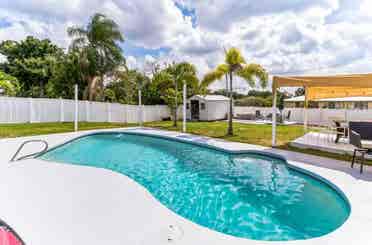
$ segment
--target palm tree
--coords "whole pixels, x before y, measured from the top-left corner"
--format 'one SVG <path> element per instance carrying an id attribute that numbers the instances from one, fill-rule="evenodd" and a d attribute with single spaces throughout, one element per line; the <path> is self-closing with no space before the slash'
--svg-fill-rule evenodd
<path id="1" fill-rule="evenodd" d="M 119 27 L 115 22 L 104 15 L 97 13 L 96 12 L 91 19 L 86 28 L 82 27 L 72 27 L 68 28 L 68 35 L 74 38 L 70 47 L 71 50 L 78 51 L 81 57 L 81 69 L 83 69 L 82 73 L 86 74 L 87 86 L 86 90 L 89 100 L 95 99 L 98 95 L 97 90 L 101 88 L 101 92 L 103 92 L 103 84 L 104 76 L 115 71 L 116 68 L 124 62 L 123 54 L 118 42 L 123 42 L 124 39 L 119 29 Z"/>
<path id="2" fill-rule="evenodd" d="M 233 93 L 232 89 L 233 79 L 234 75 L 238 76 L 247 81 L 250 87 L 256 86 L 256 80 L 260 81 L 260 85 L 263 89 L 267 86 L 268 78 L 268 74 L 265 69 L 261 66 L 253 63 L 247 64 L 245 60 L 240 51 L 236 48 L 231 48 L 227 51 L 225 51 L 225 63 L 218 65 L 216 69 L 206 74 L 203 79 L 202 84 L 203 87 L 208 87 L 212 83 L 223 78 L 224 75 L 227 80 L 228 75 L 230 84 L 229 93 L 230 100 L 229 107 L 228 130 L 227 135 L 233 135 L 233 126 L 232 122 L 233 114 L 233 99 L 232 97 Z"/>

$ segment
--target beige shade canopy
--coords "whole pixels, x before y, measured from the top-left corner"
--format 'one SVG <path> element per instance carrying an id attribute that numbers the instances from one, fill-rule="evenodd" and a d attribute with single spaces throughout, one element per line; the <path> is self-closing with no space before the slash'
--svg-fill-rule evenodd
<path id="1" fill-rule="evenodd" d="M 306 93 L 306 99 L 311 100 L 327 98 L 349 97 L 352 96 L 372 96 L 372 74 L 351 74 L 349 75 L 341 75 L 319 76 L 288 76 L 284 77 L 278 76 L 274 76 L 273 81 L 273 90 L 282 87 L 305 87 Z"/>
<path id="2" fill-rule="evenodd" d="M 304 106 L 307 107 L 309 99 L 310 100 L 329 98 L 335 98 L 357 96 L 372 96 L 372 74 L 352 74 L 348 75 L 339 75 L 317 76 L 273 76 L 273 95 L 272 140 L 272 145 L 276 146 L 276 99 L 277 89 L 281 87 L 305 87 L 305 101 Z M 308 118 L 307 110 L 304 110 L 304 127 L 307 128 Z"/>

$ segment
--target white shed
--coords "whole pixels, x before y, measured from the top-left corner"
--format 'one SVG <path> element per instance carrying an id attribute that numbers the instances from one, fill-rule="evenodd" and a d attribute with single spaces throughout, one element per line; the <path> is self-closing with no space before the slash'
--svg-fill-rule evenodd
<path id="1" fill-rule="evenodd" d="M 195 95 L 188 99 L 187 104 L 187 113 L 186 115 L 188 120 L 212 121 L 219 120 L 227 119 L 228 112 L 229 106 L 229 98 L 221 95 Z"/>

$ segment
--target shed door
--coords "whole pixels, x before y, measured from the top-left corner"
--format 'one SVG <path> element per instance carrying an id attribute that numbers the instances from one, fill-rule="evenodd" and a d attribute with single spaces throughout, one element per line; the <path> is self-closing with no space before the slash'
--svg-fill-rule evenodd
<path id="1" fill-rule="evenodd" d="M 199 120 L 199 101 L 197 100 L 192 100 L 190 101 L 191 107 L 191 120 Z"/>

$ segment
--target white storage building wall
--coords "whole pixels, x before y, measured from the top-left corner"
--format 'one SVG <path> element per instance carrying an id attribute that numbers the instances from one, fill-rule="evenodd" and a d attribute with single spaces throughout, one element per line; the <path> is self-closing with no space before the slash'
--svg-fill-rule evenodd
<path id="1" fill-rule="evenodd" d="M 202 114 L 200 115 L 204 117 L 200 120 L 210 121 L 227 119 L 228 109 L 229 104 L 228 101 L 207 101 L 206 103 L 206 107 L 203 114 Z"/>
<path id="2" fill-rule="evenodd" d="M 191 101 L 196 100 L 199 102 L 199 120 L 202 121 L 211 121 L 227 119 L 227 115 L 229 110 L 229 98 L 219 95 L 196 95 L 188 99 L 188 108 L 186 114 L 188 120 L 192 119 L 191 110 Z M 201 105 L 204 104 L 204 106 Z"/>

